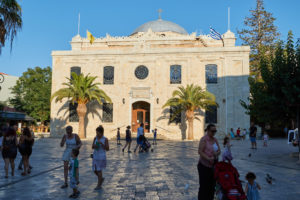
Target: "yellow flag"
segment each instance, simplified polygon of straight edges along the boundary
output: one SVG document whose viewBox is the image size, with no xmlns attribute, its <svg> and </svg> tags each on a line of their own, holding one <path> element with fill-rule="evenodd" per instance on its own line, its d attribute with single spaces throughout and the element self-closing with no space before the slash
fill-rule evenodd
<svg viewBox="0 0 300 200">
<path fill-rule="evenodd" d="M 87 39 L 89 39 L 91 45 L 93 43 L 95 39 L 93 35 L 87 30 Z"/>
</svg>

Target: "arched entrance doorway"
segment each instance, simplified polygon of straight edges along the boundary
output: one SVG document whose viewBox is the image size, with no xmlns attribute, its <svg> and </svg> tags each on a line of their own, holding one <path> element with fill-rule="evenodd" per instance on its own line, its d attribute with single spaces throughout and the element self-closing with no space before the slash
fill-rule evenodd
<svg viewBox="0 0 300 200">
<path fill-rule="evenodd" d="M 133 132 L 137 132 L 137 128 L 139 127 L 141 123 L 144 123 L 144 126 L 145 132 L 149 132 L 150 130 L 150 104 L 144 101 L 139 101 L 132 104 L 132 130 Z"/>
</svg>

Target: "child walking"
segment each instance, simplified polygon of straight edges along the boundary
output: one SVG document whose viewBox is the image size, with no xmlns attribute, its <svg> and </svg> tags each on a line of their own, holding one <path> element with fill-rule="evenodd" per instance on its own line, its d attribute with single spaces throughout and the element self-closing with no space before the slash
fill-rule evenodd
<svg viewBox="0 0 300 200">
<path fill-rule="evenodd" d="M 265 132 L 263 136 L 263 140 L 264 140 L 263 146 L 266 147 L 268 146 L 268 141 L 269 137 L 267 133 Z"/>
<path fill-rule="evenodd" d="M 131 153 L 130 149 L 132 138 L 131 137 L 131 133 L 130 128 L 132 127 L 128 126 L 127 125 L 126 134 L 126 143 L 122 150 L 123 153 L 125 149 L 128 145 L 128 153 Z"/>
<path fill-rule="evenodd" d="M 222 155 L 222 160 L 225 161 L 229 161 L 227 162 L 231 163 L 231 161 L 233 158 L 231 152 L 231 146 L 229 137 L 226 136 L 224 139 L 223 145 L 224 147 L 224 151 Z"/>
<path fill-rule="evenodd" d="M 153 131 L 153 145 L 157 145 L 156 139 L 157 137 L 157 130 L 156 127 Z"/>
<path fill-rule="evenodd" d="M 68 197 L 71 198 L 77 198 L 79 196 L 80 192 L 77 187 L 77 186 L 79 183 L 79 168 L 78 170 L 79 164 L 78 159 L 77 159 L 79 154 L 79 150 L 77 149 L 72 149 L 71 158 L 69 168 L 70 183 L 70 187 L 73 189 L 73 193 Z"/>
<path fill-rule="evenodd" d="M 120 128 L 118 128 L 117 131 L 117 145 L 121 145 L 120 140 L 121 139 L 120 132 Z"/>
<path fill-rule="evenodd" d="M 261 190 L 261 188 L 259 184 L 255 182 L 256 176 L 254 173 L 250 172 L 248 172 L 246 176 L 246 180 L 248 181 L 245 188 L 245 192 L 247 196 L 247 200 L 258 200 L 260 199 L 258 190 Z"/>
</svg>

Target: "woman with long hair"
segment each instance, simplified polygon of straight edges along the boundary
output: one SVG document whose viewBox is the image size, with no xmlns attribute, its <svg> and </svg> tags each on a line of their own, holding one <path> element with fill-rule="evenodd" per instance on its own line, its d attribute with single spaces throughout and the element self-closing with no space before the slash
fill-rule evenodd
<svg viewBox="0 0 300 200">
<path fill-rule="evenodd" d="M 100 126 L 96 128 L 96 136 L 93 141 L 92 146 L 93 151 L 94 149 L 93 155 L 92 168 L 94 172 L 98 179 L 98 182 L 96 187 L 95 190 L 97 190 L 101 189 L 102 184 L 104 180 L 102 173 L 103 169 L 107 168 L 106 167 L 106 151 L 109 151 L 109 145 L 108 140 L 105 136 L 104 138 L 104 130 L 103 126 Z"/>
<path fill-rule="evenodd" d="M 66 144 L 66 148 L 63 154 L 62 161 L 63 159 L 64 165 L 64 177 L 65 183 L 60 187 L 63 188 L 67 188 L 68 186 L 68 176 L 69 166 L 69 162 L 71 158 L 71 154 L 73 149 L 77 149 L 79 150 L 82 144 L 80 139 L 78 135 L 74 133 L 73 134 L 73 130 L 72 126 L 67 126 L 66 129 L 66 135 L 65 133 L 61 141 L 60 146 L 63 147 L 65 143 Z"/>
<path fill-rule="evenodd" d="M 24 167 L 24 172 L 20 175 L 25 176 L 27 173 L 30 174 L 29 162 L 29 158 L 32 152 L 32 148 L 34 141 L 34 140 L 31 133 L 30 129 L 27 127 L 26 126 L 23 130 L 21 137 L 20 135 L 19 147 L 19 151 L 22 156 L 23 163 Z"/>
<path fill-rule="evenodd" d="M 9 128 L 3 137 L 2 146 L 3 150 L 2 151 L 2 156 L 4 160 L 5 164 L 5 178 L 8 178 L 8 173 L 9 163 L 11 166 L 11 175 L 14 176 L 14 171 L 15 165 L 14 161 L 17 155 L 17 141 L 16 130 L 12 128 Z"/>
</svg>

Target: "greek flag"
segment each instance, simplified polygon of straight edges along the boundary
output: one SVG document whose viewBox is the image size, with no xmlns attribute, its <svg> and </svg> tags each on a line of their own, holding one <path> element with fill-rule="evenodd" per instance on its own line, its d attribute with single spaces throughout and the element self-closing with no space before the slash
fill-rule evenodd
<svg viewBox="0 0 300 200">
<path fill-rule="evenodd" d="M 210 28 L 210 37 L 216 40 L 222 40 L 222 38 L 221 34 L 216 31 L 211 27 Z"/>
</svg>

